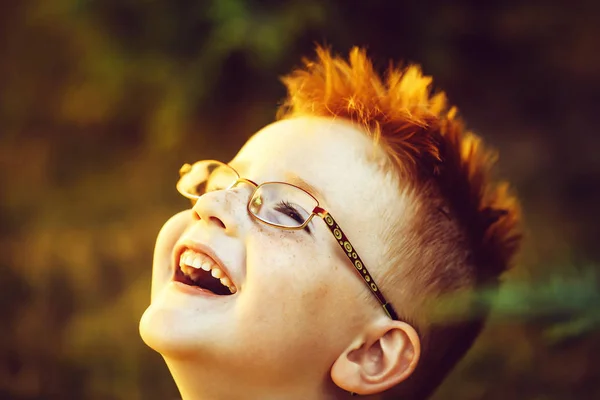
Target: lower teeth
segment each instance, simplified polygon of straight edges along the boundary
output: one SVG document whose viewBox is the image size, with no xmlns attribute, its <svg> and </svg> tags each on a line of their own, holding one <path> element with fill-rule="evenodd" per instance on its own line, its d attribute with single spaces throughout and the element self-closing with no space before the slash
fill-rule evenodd
<svg viewBox="0 0 600 400">
<path fill-rule="evenodd" d="M 231 289 L 220 282 L 220 280 L 213 277 L 208 273 L 203 270 L 198 270 L 190 268 L 186 266 L 182 266 L 178 273 L 181 282 L 188 285 L 197 287 L 208 291 L 217 295 L 228 295 L 232 294 Z M 208 279 L 208 281 L 202 281 L 202 279 Z"/>
</svg>

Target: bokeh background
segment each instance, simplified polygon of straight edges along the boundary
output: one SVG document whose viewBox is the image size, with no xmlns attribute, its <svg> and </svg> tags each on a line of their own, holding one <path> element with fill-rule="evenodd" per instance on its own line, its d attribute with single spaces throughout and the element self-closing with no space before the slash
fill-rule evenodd
<svg viewBox="0 0 600 400">
<path fill-rule="evenodd" d="M 173 188 L 181 163 L 203 158 L 229 159 L 251 133 L 273 120 L 276 108 L 285 93 L 278 78 L 300 64 L 301 56 L 312 56 L 315 43 L 328 44 L 335 51 L 346 55 L 352 45 L 366 46 L 377 66 L 383 70 L 391 59 L 419 62 L 460 109 L 469 126 L 501 151 L 499 175 L 512 181 L 524 204 L 527 238 L 516 268 L 508 275 L 506 288 L 497 296 L 482 295 L 482 300 L 495 303 L 494 313 L 480 340 L 435 395 L 435 399 L 600 399 L 600 305 L 598 277 L 600 256 L 600 161 L 597 117 L 600 110 L 600 2 L 595 0 L 549 1 L 440 1 L 262 0 L 1 0 L 0 15 L 0 399 L 176 399 L 177 391 L 160 356 L 144 346 L 138 335 L 138 320 L 148 303 L 153 242 L 162 222 L 187 204 Z"/>
</svg>

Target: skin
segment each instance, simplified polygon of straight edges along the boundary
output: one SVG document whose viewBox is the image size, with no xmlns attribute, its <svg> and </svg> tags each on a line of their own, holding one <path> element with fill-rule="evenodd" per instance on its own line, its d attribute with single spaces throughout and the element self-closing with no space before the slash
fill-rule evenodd
<svg viewBox="0 0 600 400">
<path fill-rule="evenodd" d="M 403 323 L 390 320 L 372 297 L 320 217 L 314 217 L 310 224 L 311 234 L 303 230 L 287 231 L 265 225 L 249 215 L 246 206 L 253 187 L 241 184 L 232 189 L 210 192 L 201 197 L 192 209 L 176 214 L 163 227 L 157 239 L 153 267 L 152 300 L 140 323 L 141 336 L 146 343 L 164 357 L 184 400 L 207 399 L 308 399 L 344 398 L 351 391 L 369 394 L 385 390 L 406 378 L 415 367 L 419 351 L 417 334 Z M 377 281 L 384 251 L 383 234 L 386 227 L 388 205 L 398 203 L 398 191 L 394 178 L 381 172 L 377 166 L 384 153 L 356 127 L 345 121 L 312 117 L 298 117 L 271 124 L 253 136 L 230 163 L 242 176 L 255 182 L 280 181 L 298 184 L 297 177 L 308 183 L 317 191 L 309 190 L 334 217 L 353 244 Z M 239 291 L 232 296 L 209 296 L 187 292 L 172 281 L 175 245 L 185 242 L 206 245 L 220 258 Z"/>
</svg>

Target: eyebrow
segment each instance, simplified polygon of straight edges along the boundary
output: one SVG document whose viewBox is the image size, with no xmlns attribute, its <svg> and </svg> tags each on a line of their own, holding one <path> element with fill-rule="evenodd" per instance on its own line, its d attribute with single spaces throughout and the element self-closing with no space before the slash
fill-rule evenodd
<svg viewBox="0 0 600 400">
<path fill-rule="evenodd" d="M 292 172 L 285 172 L 285 181 L 289 183 L 299 187 L 305 190 L 316 198 L 320 204 L 327 204 L 326 200 L 324 196 L 316 187 L 305 180 L 299 176 Z M 231 161 L 227 164 L 229 165 L 239 172 L 249 165 L 249 161 L 237 161 L 233 164 Z"/>
<path fill-rule="evenodd" d="M 297 175 L 289 172 L 285 174 L 287 182 L 299 187 L 305 190 L 312 195 L 317 199 L 319 203 L 327 203 L 322 193 L 313 185 L 308 182 Z"/>
</svg>

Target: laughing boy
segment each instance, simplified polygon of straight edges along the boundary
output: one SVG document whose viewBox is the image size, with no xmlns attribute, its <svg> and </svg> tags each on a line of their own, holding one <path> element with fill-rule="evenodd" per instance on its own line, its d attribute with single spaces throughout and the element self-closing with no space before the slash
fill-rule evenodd
<svg viewBox="0 0 600 400">
<path fill-rule="evenodd" d="M 431 91 L 431 78 L 422 75 L 418 67 L 391 68 L 383 78 L 377 74 L 363 50 L 353 49 L 347 61 L 319 47 L 316 58 L 283 79 L 289 93 L 279 112 L 279 120 L 255 133 L 229 163 L 206 160 L 182 167 L 177 189 L 194 204 L 167 221 L 156 239 L 151 302 L 140 323 L 142 339 L 163 356 L 184 400 L 257 399 L 344 399 L 356 395 L 371 399 L 426 399 L 469 348 L 484 324 L 485 312 L 471 313 L 474 304 L 464 301 L 465 314 L 477 317 L 443 320 L 434 317 L 437 304 L 459 292 L 463 299 L 480 287 L 496 287 L 500 274 L 508 268 L 519 243 L 519 208 L 505 185 L 493 181 L 489 173 L 495 158 L 476 135 L 466 131 L 454 108 L 449 106 L 443 93 Z"/>
</svg>

